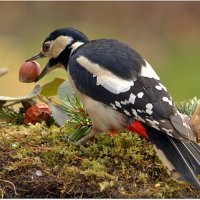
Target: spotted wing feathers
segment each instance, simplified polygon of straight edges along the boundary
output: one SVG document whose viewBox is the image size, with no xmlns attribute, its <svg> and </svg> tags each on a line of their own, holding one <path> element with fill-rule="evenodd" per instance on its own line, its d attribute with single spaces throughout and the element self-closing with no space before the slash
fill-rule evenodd
<svg viewBox="0 0 200 200">
<path fill-rule="evenodd" d="M 186 125 L 180 115 L 178 114 L 171 97 L 164 86 L 159 79 L 159 78 L 149 64 L 137 53 L 128 47 L 117 43 L 114 41 L 107 40 L 109 41 L 103 41 L 103 45 L 99 47 L 99 43 L 94 41 L 85 45 L 82 45 L 71 58 L 69 64 L 69 73 L 75 85 L 80 91 L 93 99 L 101 102 L 126 115 L 128 118 L 132 118 L 142 122 L 173 137 L 181 139 L 188 138 L 193 134 Z M 111 47 L 115 46 L 114 51 Z M 127 50 L 128 48 L 128 53 L 124 54 Z M 111 49 L 107 49 L 109 45 Z M 96 54 L 92 54 L 94 50 Z"/>
</svg>

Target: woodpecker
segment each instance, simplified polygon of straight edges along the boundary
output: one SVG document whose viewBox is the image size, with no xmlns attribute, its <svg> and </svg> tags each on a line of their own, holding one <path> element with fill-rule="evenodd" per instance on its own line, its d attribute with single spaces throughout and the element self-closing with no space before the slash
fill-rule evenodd
<svg viewBox="0 0 200 200">
<path fill-rule="evenodd" d="M 49 72 L 58 67 L 64 67 L 68 73 L 68 78 L 77 95 L 79 96 L 85 107 L 91 119 L 93 127 L 91 134 L 110 131 L 120 131 L 129 130 L 138 133 L 150 141 L 153 145 L 158 155 L 172 177 L 179 181 L 187 181 L 194 185 L 196 188 L 200 189 L 200 182 L 197 177 L 200 173 L 200 147 L 196 141 L 196 136 L 187 123 L 183 115 L 179 112 L 166 88 L 149 63 L 135 50 L 122 42 L 112 39 L 99 39 L 89 41 L 86 35 L 76 29 L 70 28 L 61 28 L 53 31 L 44 41 L 42 45 L 42 50 L 37 54 L 26 61 L 34 60 L 45 57 L 49 57 L 49 61 L 37 79 L 37 82 Z"/>
</svg>

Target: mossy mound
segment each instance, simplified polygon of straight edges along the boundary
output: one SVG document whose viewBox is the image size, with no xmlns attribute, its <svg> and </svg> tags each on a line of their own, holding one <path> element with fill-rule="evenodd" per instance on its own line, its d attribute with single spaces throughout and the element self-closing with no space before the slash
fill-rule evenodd
<svg viewBox="0 0 200 200">
<path fill-rule="evenodd" d="M 54 198 L 58 197 L 67 198 L 155 198 L 200 198 L 200 191 L 195 190 L 193 187 L 185 183 L 178 183 L 171 179 L 164 168 L 151 145 L 146 141 L 133 134 L 127 133 L 123 133 L 113 137 L 106 135 L 100 135 L 88 142 L 84 147 L 78 146 L 68 141 L 69 131 L 67 127 L 59 128 L 54 125 L 48 128 L 43 124 L 39 124 L 29 126 L 8 124 L 4 122 L 0 122 L 0 170 L 0 196 L 6 198 Z"/>
</svg>

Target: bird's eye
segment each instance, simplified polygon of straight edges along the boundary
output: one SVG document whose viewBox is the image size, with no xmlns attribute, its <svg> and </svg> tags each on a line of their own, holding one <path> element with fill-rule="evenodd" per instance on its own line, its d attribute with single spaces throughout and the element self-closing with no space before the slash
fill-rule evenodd
<svg viewBox="0 0 200 200">
<path fill-rule="evenodd" d="M 47 42 L 43 44 L 43 51 L 46 52 L 48 51 L 50 47 L 50 43 L 48 42 Z"/>
</svg>

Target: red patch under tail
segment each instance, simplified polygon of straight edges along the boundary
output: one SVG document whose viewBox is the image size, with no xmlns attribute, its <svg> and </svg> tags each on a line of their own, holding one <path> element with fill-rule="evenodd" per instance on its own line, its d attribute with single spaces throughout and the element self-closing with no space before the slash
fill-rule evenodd
<svg viewBox="0 0 200 200">
<path fill-rule="evenodd" d="M 129 124 L 129 129 L 128 127 L 129 131 L 137 133 L 138 135 L 147 139 L 148 141 L 149 139 L 149 137 L 145 128 L 141 122 L 137 121 L 133 121 L 133 122 Z"/>
</svg>

